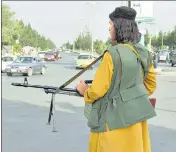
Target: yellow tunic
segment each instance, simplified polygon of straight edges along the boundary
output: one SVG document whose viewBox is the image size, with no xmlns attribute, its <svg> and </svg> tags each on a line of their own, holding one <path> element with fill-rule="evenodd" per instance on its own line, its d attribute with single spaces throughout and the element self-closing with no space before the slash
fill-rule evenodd
<svg viewBox="0 0 176 152">
<path fill-rule="evenodd" d="M 128 127 L 111 131 L 110 132 L 107 125 L 107 132 L 99 133 L 95 133 L 91 132 L 90 134 L 89 145 L 89 152 L 151 152 L 151 150 L 149 134 L 147 121 L 143 121 L 143 122 L 138 123 Z M 92 103 L 99 98 L 104 96 L 108 89 L 110 88 L 111 80 L 113 72 L 113 63 L 112 58 L 109 52 L 106 52 L 102 61 L 95 75 L 94 80 L 91 86 L 86 90 L 84 94 L 84 98 L 85 102 L 90 103 Z M 151 65 L 149 71 L 149 72 L 144 82 L 150 96 L 155 90 L 156 88 L 156 74 L 155 74 L 153 65 Z"/>
</svg>

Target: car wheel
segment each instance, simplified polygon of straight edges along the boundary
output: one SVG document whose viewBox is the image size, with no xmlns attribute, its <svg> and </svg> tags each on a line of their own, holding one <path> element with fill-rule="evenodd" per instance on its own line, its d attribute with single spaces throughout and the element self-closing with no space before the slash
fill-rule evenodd
<svg viewBox="0 0 176 152">
<path fill-rule="evenodd" d="M 172 68 L 174 65 L 174 63 L 171 63 Z"/>
<path fill-rule="evenodd" d="M 33 69 L 31 68 L 29 68 L 27 74 L 28 78 L 29 77 L 33 75 Z"/>
<path fill-rule="evenodd" d="M 45 73 L 45 67 L 42 67 L 41 72 L 40 72 L 43 76 Z"/>
<path fill-rule="evenodd" d="M 8 72 L 7 71 L 7 76 L 12 76 L 12 73 Z"/>
</svg>

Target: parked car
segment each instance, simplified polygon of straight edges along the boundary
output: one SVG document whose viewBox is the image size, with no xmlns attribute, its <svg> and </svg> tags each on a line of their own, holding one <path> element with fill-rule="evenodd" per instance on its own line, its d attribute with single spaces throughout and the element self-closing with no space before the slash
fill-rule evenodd
<svg viewBox="0 0 176 152">
<path fill-rule="evenodd" d="M 38 57 L 26 56 L 19 56 L 21 57 L 17 57 L 17 59 L 11 64 L 6 67 L 6 71 L 8 76 L 12 76 L 14 74 L 23 74 L 25 76 L 31 76 L 35 73 L 39 73 L 43 75 L 44 75 L 46 68 L 45 61 L 44 63 L 42 59 Z"/>
<path fill-rule="evenodd" d="M 3 57 L 2 58 L 2 65 L 1 72 L 5 72 L 6 67 L 14 62 L 17 57 L 15 56 L 5 56 Z"/>
<path fill-rule="evenodd" d="M 169 63 L 170 59 L 169 61 L 169 51 L 167 50 L 159 50 L 158 53 L 158 63 L 162 62 L 165 63 Z"/>
<path fill-rule="evenodd" d="M 170 60 L 171 66 L 174 66 L 176 63 L 176 50 L 175 50 L 171 52 L 170 55 Z"/>
<path fill-rule="evenodd" d="M 38 56 L 42 59 L 44 59 L 46 52 L 44 51 L 40 51 L 38 54 Z"/>
<path fill-rule="evenodd" d="M 45 53 L 45 55 L 44 60 L 47 61 L 55 61 L 56 60 L 56 56 L 54 52 L 49 52 Z"/>
<path fill-rule="evenodd" d="M 70 50 L 66 50 L 65 53 L 70 53 L 71 51 Z"/>
<path fill-rule="evenodd" d="M 95 59 L 93 56 L 85 54 L 81 54 L 81 56 L 80 54 L 76 60 L 76 69 L 83 68 L 87 67 L 90 63 L 92 63 Z"/>
</svg>

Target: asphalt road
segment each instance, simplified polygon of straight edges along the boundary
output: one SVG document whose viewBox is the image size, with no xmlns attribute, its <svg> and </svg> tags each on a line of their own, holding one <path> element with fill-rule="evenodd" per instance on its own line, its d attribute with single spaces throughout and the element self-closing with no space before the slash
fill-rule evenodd
<svg viewBox="0 0 176 152">
<path fill-rule="evenodd" d="M 56 120 L 57 132 L 53 133 L 52 130 L 52 126 L 46 125 L 49 109 L 50 99 L 50 95 L 45 94 L 43 90 L 30 88 L 24 88 L 16 87 L 9 85 L 13 82 L 23 82 L 24 76 L 18 76 L 8 77 L 3 73 L 2 80 L 2 152 L 50 152 L 48 151 L 56 152 L 87 152 L 87 149 L 89 130 L 86 123 L 87 123 L 83 115 L 83 109 L 84 103 L 83 98 L 57 94 L 56 99 Z M 154 95 L 157 99 L 156 111 L 158 116 L 150 120 L 149 121 L 150 132 L 152 148 L 152 152 L 176 152 L 176 96 L 175 92 L 176 84 L 176 76 L 157 76 L 158 87 Z M 44 76 L 38 75 L 34 75 L 28 79 L 30 84 L 42 84 L 58 86 L 62 85 L 67 80 L 80 70 L 75 70 L 75 63 L 74 58 L 76 58 L 77 54 L 62 54 L 62 59 L 56 62 L 48 62 L 48 68 Z M 70 87 L 74 87 L 78 83 L 80 79 L 92 79 L 95 73 L 96 65 L 94 70 L 89 70 L 83 74 L 83 75 L 70 85 Z"/>
</svg>

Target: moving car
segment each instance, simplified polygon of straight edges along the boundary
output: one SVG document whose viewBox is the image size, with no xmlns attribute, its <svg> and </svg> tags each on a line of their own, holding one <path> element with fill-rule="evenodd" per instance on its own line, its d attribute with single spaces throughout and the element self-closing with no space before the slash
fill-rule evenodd
<svg viewBox="0 0 176 152">
<path fill-rule="evenodd" d="M 92 63 L 95 59 L 93 56 L 85 54 L 81 54 L 81 56 L 80 54 L 76 60 L 76 69 L 83 68 L 87 67 L 90 63 Z"/>
<path fill-rule="evenodd" d="M 2 58 L 2 65 L 1 72 L 5 72 L 6 67 L 14 62 L 17 57 L 15 56 L 5 56 L 3 57 Z"/>
<path fill-rule="evenodd" d="M 171 52 L 170 55 L 170 60 L 171 66 L 174 66 L 176 63 L 176 50 L 175 50 Z"/>
<path fill-rule="evenodd" d="M 46 52 L 44 51 L 40 51 L 38 54 L 38 56 L 42 59 L 44 59 L 45 55 Z"/>
<path fill-rule="evenodd" d="M 44 60 L 47 61 L 55 61 L 56 60 L 56 56 L 54 52 L 47 52 L 46 54 L 45 52 Z"/>
<path fill-rule="evenodd" d="M 162 50 L 158 51 L 158 63 L 161 62 L 165 63 L 169 63 L 169 51 L 167 50 Z"/>
<path fill-rule="evenodd" d="M 44 75 L 46 68 L 45 61 L 44 63 L 42 59 L 38 57 L 26 56 L 19 56 L 21 57 L 17 57 L 17 59 L 11 64 L 6 67 L 6 71 L 8 76 L 12 76 L 14 74 L 23 74 L 25 76 L 31 76 L 35 73 L 39 73 L 43 75 Z"/>
</svg>

